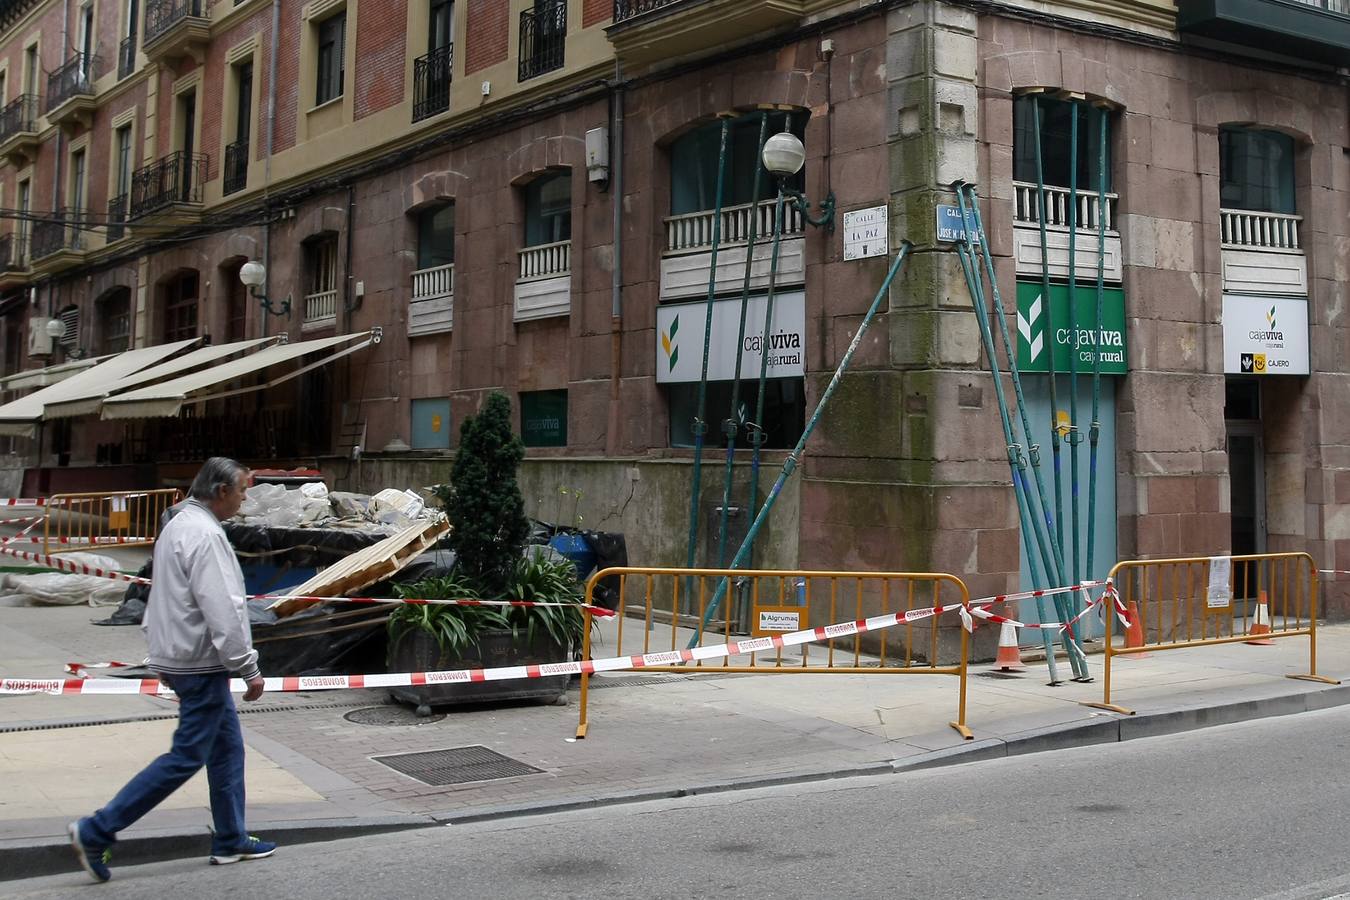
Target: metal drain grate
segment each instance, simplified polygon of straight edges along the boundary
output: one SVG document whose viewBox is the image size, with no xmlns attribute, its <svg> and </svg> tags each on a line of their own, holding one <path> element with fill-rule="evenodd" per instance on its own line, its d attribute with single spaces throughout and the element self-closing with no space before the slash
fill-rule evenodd
<svg viewBox="0 0 1350 900">
<path fill-rule="evenodd" d="M 425 784 L 439 786 L 462 784 L 544 773 L 541 770 L 503 755 L 483 746 L 475 746 L 384 756 L 371 757 L 373 760 Z"/>
<path fill-rule="evenodd" d="M 414 726 L 438 722 L 445 718 L 445 714 L 437 714 L 425 717 L 418 717 L 414 710 L 400 706 L 380 706 L 355 709 L 343 715 L 344 720 L 357 724 L 379 726 Z"/>
</svg>

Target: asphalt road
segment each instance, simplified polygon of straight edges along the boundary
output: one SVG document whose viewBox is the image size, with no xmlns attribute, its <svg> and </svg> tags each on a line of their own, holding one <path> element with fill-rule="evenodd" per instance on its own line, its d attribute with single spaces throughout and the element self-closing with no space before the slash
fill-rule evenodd
<svg viewBox="0 0 1350 900">
<path fill-rule="evenodd" d="M 1350 707 L 1252 722 L 1179 735 L 999 760 L 898 776 L 852 779 L 282 848 L 274 858 L 220 868 L 189 860 L 114 869 L 112 883 L 89 885 L 82 873 L 4 884 L 10 898 L 258 898 L 262 900 L 339 900 L 343 898 L 673 898 L 677 897 L 802 898 L 1186 898 L 1293 900 L 1350 896 L 1350 813 Z"/>
</svg>

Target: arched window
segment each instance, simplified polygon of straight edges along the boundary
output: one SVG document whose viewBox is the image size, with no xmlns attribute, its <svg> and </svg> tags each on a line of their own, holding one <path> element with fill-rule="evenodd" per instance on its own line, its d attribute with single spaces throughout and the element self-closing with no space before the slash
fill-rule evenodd
<svg viewBox="0 0 1350 900">
<path fill-rule="evenodd" d="M 526 211 L 524 245 L 529 247 L 569 241 L 571 237 L 571 171 L 561 171 L 543 175 L 528 183 L 524 190 Z"/>
<path fill-rule="evenodd" d="M 671 146 L 671 215 L 678 215 L 715 209 L 717 196 L 718 162 L 720 153 L 722 122 L 718 120 L 701 126 L 677 139 Z M 807 112 L 788 113 L 775 111 L 762 114 L 757 112 L 741 116 L 732 122 L 728 137 L 726 166 L 722 202 L 723 207 L 748 204 L 754 201 L 754 178 L 756 169 L 761 167 L 759 139 L 761 115 L 769 117 L 766 138 L 787 129 L 804 140 Z M 777 189 L 775 179 L 766 171 L 761 171 L 759 200 L 774 199 Z M 799 173 L 788 181 L 788 186 L 800 190 L 804 189 L 804 174 Z"/>
<path fill-rule="evenodd" d="M 105 295 L 96 303 L 96 312 L 98 327 L 98 353 L 103 354 L 119 353 L 128 349 L 130 340 L 131 308 L 131 292 L 129 288 L 119 287 Z"/>
<path fill-rule="evenodd" d="M 1032 184 L 1037 183 L 1036 134 L 1038 123 L 1035 111 L 1038 106 L 1042 179 L 1045 185 L 1066 188 L 1070 186 L 1070 174 L 1076 163 L 1078 190 L 1086 194 L 1099 189 L 1100 135 L 1104 120 L 1107 131 L 1106 154 L 1106 192 L 1112 191 L 1110 118 L 1085 101 L 1062 100 L 1040 95 L 1021 95 L 1014 102 L 1014 181 Z M 1077 137 L 1076 160 L 1073 160 L 1072 115 L 1077 111 Z"/>
<path fill-rule="evenodd" d="M 1224 208 L 1294 215 L 1296 211 L 1294 176 L 1296 146 L 1293 137 L 1274 131 L 1225 125 L 1220 130 L 1220 206 Z"/>
<path fill-rule="evenodd" d="M 197 336 L 198 320 L 199 277 L 197 270 L 186 270 L 168 279 L 162 286 L 163 308 L 162 335 L 165 343 L 189 339 Z"/>
</svg>

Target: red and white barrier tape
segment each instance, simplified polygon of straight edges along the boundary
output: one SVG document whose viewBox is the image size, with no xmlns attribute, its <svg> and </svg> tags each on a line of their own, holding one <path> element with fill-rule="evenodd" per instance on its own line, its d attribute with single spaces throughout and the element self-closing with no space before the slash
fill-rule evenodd
<svg viewBox="0 0 1350 900">
<path fill-rule="evenodd" d="M 86 565 L 46 554 L 30 553 L 11 548 L 0 544 L 0 554 L 38 563 L 44 566 L 72 574 L 78 574 L 94 576 L 136 584 L 150 585 L 150 579 L 129 575 L 119 572 Z"/>
<path fill-rule="evenodd" d="M 48 516 L 44 513 L 39 515 L 8 519 L 0 519 L 0 526 L 10 526 L 28 523 L 35 523 L 44 521 Z"/>
<path fill-rule="evenodd" d="M 12 543 L 17 541 L 28 540 L 25 536 L 44 520 L 45 517 L 34 517 L 33 521 L 14 535 L 6 538 L 0 541 L 0 546 L 7 546 Z"/>
<path fill-rule="evenodd" d="M 564 675 L 587 674 L 678 664 L 770 650 L 887 629 L 909 621 L 937 616 L 949 611 L 960 611 L 967 617 L 964 607 L 959 604 L 878 616 L 863 620 L 833 624 L 782 635 L 767 636 L 718 645 L 595 660 L 484 669 L 467 669 L 430 672 L 353 675 L 277 677 L 265 678 L 266 692 L 289 692 L 431 685 L 436 684 L 516 680 Z M 30 679 L 0 678 L 0 694 L 172 695 L 171 689 L 156 679 Z M 241 679 L 231 679 L 231 691 L 242 694 L 247 687 Z"/>
<path fill-rule="evenodd" d="M 88 537 L 75 536 L 31 537 L 23 537 L 19 534 L 0 541 L 0 544 L 23 543 L 80 546 L 131 544 L 147 544 L 152 542 L 153 538 L 143 537 L 96 536 Z"/>
<path fill-rule="evenodd" d="M 83 663 L 74 662 L 67 663 L 65 667 L 65 671 L 82 679 L 90 677 L 85 674 L 88 670 L 97 669 L 107 669 L 126 668 L 133 667 L 133 664 L 114 661 L 109 661 L 105 662 Z"/>
<path fill-rule="evenodd" d="M 1340 576 L 1341 575 L 1345 575 L 1350 576 L 1350 570 L 1341 570 L 1327 569 L 1325 570 L 1318 570 L 1320 574 Z"/>
<path fill-rule="evenodd" d="M 361 597 L 328 597 L 297 595 L 252 595 L 249 599 L 277 601 L 272 606 L 282 602 L 296 601 L 320 603 L 338 603 L 380 605 L 447 605 L 489 607 L 514 607 L 518 608 L 549 607 L 588 609 L 595 615 L 603 617 L 615 616 L 616 612 L 603 607 L 582 603 L 543 601 L 462 599 L 450 598 L 383 598 Z"/>
<path fill-rule="evenodd" d="M 970 601 L 972 606 L 986 606 L 998 603 L 1024 599 L 1032 599 L 1068 593 L 1086 592 L 1099 587 L 1108 587 L 1111 583 L 1109 579 L 1102 581 L 1085 581 L 1073 586 L 1017 592 L 993 596 Z"/>
<path fill-rule="evenodd" d="M 0 507 L 45 507 L 49 504 L 46 498 L 0 498 Z"/>
</svg>

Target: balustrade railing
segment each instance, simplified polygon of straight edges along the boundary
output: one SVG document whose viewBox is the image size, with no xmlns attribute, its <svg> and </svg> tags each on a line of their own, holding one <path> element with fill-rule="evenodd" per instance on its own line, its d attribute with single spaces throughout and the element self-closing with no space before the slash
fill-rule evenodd
<svg viewBox="0 0 1350 900">
<path fill-rule="evenodd" d="M 134 219 L 160 210 L 178 203 L 198 204 L 202 202 L 202 184 L 206 176 L 207 156 L 198 154 L 189 154 L 177 151 L 133 173 L 130 217 Z"/>
<path fill-rule="evenodd" d="M 757 210 L 754 204 L 748 204 L 725 207 L 721 210 L 721 228 L 719 247 L 748 243 L 751 223 L 755 221 L 756 244 L 768 245 L 772 240 L 776 202 L 771 199 L 760 203 Z M 695 252 L 710 248 L 713 240 L 714 210 L 708 210 L 666 218 L 666 253 Z M 793 204 L 785 203 L 782 230 L 783 237 L 801 235 L 805 230 L 805 221 L 799 208 Z"/>
<path fill-rule="evenodd" d="M 126 194 L 122 194 L 109 201 L 108 208 L 108 220 L 106 228 L 106 236 L 109 243 L 120 239 L 125 235 L 128 198 Z"/>
<path fill-rule="evenodd" d="M 0 141 L 4 141 L 17 134 L 26 133 L 36 133 L 37 129 L 36 125 L 38 102 L 37 96 L 33 94 L 24 94 L 7 104 L 0 112 Z"/>
<path fill-rule="evenodd" d="M 414 101 L 412 118 L 415 122 L 449 110 L 453 62 L 453 45 L 449 44 L 414 60 Z"/>
<path fill-rule="evenodd" d="M 204 18 L 203 7 L 203 0 L 149 0 L 146 6 L 145 17 L 145 42 L 151 42 L 158 38 L 183 19 L 191 17 Z"/>
<path fill-rule="evenodd" d="M 94 85 L 100 60 L 99 56 L 81 53 L 76 53 L 65 63 L 49 75 L 46 111 L 50 112 L 74 97 L 82 95 L 94 95 Z"/>
<path fill-rule="evenodd" d="M 448 264 L 440 266 L 414 271 L 412 277 L 412 302 L 448 297 L 453 295 L 454 285 L 454 264 Z"/>
<path fill-rule="evenodd" d="M 227 145 L 225 152 L 222 190 L 224 194 L 228 195 L 244 189 L 247 182 L 250 142 L 246 138 Z"/>
<path fill-rule="evenodd" d="M 1071 205 L 1070 192 L 1067 188 L 1045 185 L 1046 224 L 1047 228 L 1068 228 Z M 1015 221 L 1020 224 L 1040 224 L 1038 187 L 1032 183 L 1014 182 L 1015 204 Z M 1074 215 L 1075 227 L 1081 230 L 1098 231 L 1099 198 L 1098 192 L 1079 190 Z M 1106 193 L 1104 213 L 1105 231 L 1116 234 L 1116 209 L 1119 197 L 1114 193 Z"/>
<path fill-rule="evenodd" d="M 519 251 L 519 280 L 524 281 L 566 275 L 570 274 L 571 241 L 553 243 L 523 248 Z"/>
<path fill-rule="evenodd" d="M 309 323 L 336 318 L 337 290 L 332 290 L 309 294 L 304 297 L 304 321 Z"/>
<path fill-rule="evenodd" d="M 1222 246 L 1252 250 L 1302 253 L 1300 231 L 1302 217 L 1298 215 L 1242 210 L 1220 209 Z"/>
<path fill-rule="evenodd" d="M 520 20 L 518 81 L 523 81 L 562 67 L 564 63 L 565 40 L 567 28 L 567 0 L 551 0 L 546 4 L 521 11 Z"/>
</svg>

